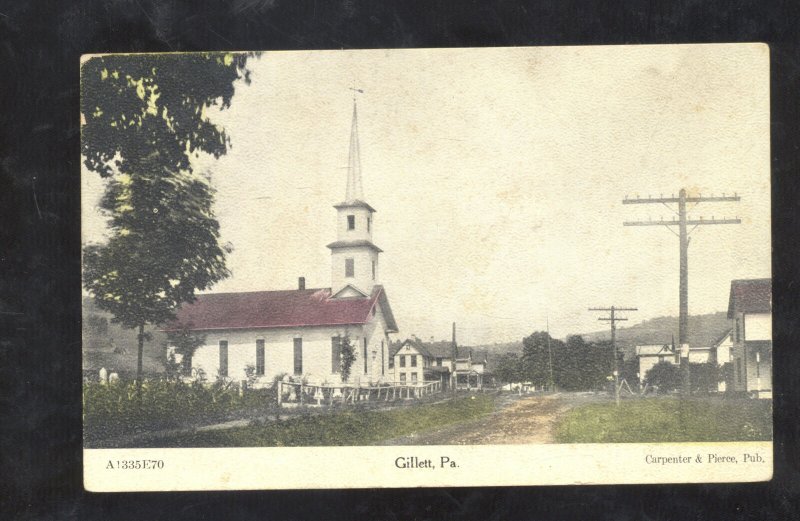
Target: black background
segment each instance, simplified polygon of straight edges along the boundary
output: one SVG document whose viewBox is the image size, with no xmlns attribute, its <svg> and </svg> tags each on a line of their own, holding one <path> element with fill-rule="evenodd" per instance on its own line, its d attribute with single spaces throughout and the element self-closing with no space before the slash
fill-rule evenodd
<svg viewBox="0 0 800 521">
<path fill-rule="evenodd" d="M 798 336 L 797 206 L 798 196 L 798 98 L 800 94 L 799 3 L 758 1 L 648 1 L 558 0 L 530 2 L 448 0 L 415 2 L 373 1 L 300 2 L 273 0 L 193 1 L 108 0 L 72 2 L 0 1 L 0 300 L 21 313 L 26 335 L 0 354 L 0 519 L 317 519 L 366 517 L 372 519 L 524 518 L 529 519 L 784 519 L 800 517 L 800 481 L 798 383 L 800 379 Z M 728 42 L 761 41 L 771 44 L 774 287 L 775 479 L 763 484 L 491 488 L 219 493 L 95 494 L 83 492 L 81 461 L 80 259 L 79 56 L 84 53 L 219 50 L 249 50 Z M 349 472 L 359 472 L 357 461 Z"/>
</svg>

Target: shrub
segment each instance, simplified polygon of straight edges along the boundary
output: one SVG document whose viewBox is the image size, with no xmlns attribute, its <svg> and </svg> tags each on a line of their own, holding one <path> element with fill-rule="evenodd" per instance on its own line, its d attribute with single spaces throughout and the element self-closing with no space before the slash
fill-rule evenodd
<svg viewBox="0 0 800 521">
<path fill-rule="evenodd" d="M 653 366 L 646 374 L 646 382 L 652 387 L 656 387 L 659 393 L 665 393 L 676 390 L 681 382 L 681 371 L 679 366 L 663 361 Z"/>
<path fill-rule="evenodd" d="M 85 383 L 83 390 L 84 422 L 85 439 L 89 441 L 114 437 L 145 431 L 158 431 L 225 420 L 235 416 L 244 416 L 251 413 L 263 413 L 275 405 L 274 394 L 271 390 L 252 390 L 241 395 L 238 386 L 221 381 L 207 385 L 199 381 L 188 383 L 179 380 L 154 379 L 143 382 L 141 397 L 137 398 L 135 382 L 123 381 L 106 385 L 92 382 Z"/>
</svg>

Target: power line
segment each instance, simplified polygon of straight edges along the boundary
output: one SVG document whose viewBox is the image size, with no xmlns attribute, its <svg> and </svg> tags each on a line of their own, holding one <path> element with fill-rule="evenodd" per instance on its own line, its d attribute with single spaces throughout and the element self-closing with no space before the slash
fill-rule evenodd
<svg viewBox="0 0 800 521">
<path fill-rule="evenodd" d="M 678 203 L 677 218 L 671 220 L 625 221 L 623 226 L 666 226 L 672 232 L 671 226 L 677 226 L 679 231 L 676 235 L 679 237 L 680 259 L 679 298 L 679 343 L 681 347 L 680 365 L 682 374 L 683 394 L 688 395 L 690 391 L 690 385 L 688 341 L 688 258 L 689 234 L 699 226 L 708 225 L 741 224 L 739 217 L 731 219 L 727 218 L 718 219 L 714 217 L 707 219 L 701 217 L 697 219 L 687 219 L 686 203 L 692 203 L 699 204 L 705 202 L 739 202 L 740 198 L 737 194 L 717 196 L 703 197 L 699 194 L 695 196 L 687 196 L 686 189 L 681 189 L 678 196 L 663 197 L 631 198 L 625 197 L 622 204 L 657 204 Z M 686 231 L 688 226 L 694 226 L 691 230 Z"/>
<path fill-rule="evenodd" d="M 611 322 L 611 336 L 613 355 L 613 370 L 615 393 L 615 398 L 616 406 L 619 407 L 620 403 L 620 394 L 619 377 L 618 358 L 616 346 L 616 323 L 619 321 L 627 321 L 629 318 L 620 317 L 616 316 L 616 312 L 623 311 L 638 311 L 638 308 L 625 308 L 613 306 L 607 308 L 589 308 L 589 311 L 602 311 L 610 313 L 608 317 L 599 317 L 598 320 Z"/>
</svg>

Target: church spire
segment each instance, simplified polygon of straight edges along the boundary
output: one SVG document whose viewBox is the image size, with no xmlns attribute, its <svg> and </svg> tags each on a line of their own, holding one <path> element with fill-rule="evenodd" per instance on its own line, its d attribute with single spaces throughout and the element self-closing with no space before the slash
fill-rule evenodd
<svg viewBox="0 0 800 521">
<path fill-rule="evenodd" d="M 350 143 L 346 195 L 345 202 L 352 202 L 357 200 L 362 201 L 364 197 L 362 183 L 361 174 L 360 151 L 358 135 L 357 112 L 356 100 L 354 95 L 354 101 Z"/>
</svg>

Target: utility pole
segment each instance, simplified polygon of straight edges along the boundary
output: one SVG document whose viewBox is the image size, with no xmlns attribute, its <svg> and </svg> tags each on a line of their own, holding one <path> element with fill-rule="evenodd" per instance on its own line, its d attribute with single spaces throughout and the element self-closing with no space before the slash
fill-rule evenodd
<svg viewBox="0 0 800 521">
<path fill-rule="evenodd" d="M 458 384 L 456 366 L 457 353 L 456 330 L 456 324 L 454 321 L 452 324 L 452 366 L 453 372 L 452 374 L 453 378 L 451 386 L 452 387 L 451 392 L 455 393 Z"/>
<path fill-rule="evenodd" d="M 549 327 L 549 315 L 546 319 L 547 339 L 548 352 L 549 362 L 549 388 L 550 392 L 553 392 L 554 388 L 553 368 L 552 361 L 552 354 L 550 338 Z"/>
<path fill-rule="evenodd" d="M 702 217 L 695 219 L 688 219 L 686 204 L 691 203 L 698 204 L 702 202 L 740 202 L 740 197 L 735 194 L 731 196 L 724 195 L 707 197 L 695 196 L 687 196 L 686 189 L 681 189 L 678 197 L 649 197 L 645 199 L 637 197 L 635 199 L 626 197 L 622 204 L 662 204 L 672 211 L 677 214 L 677 219 L 651 221 L 636 221 L 624 222 L 623 226 L 666 226 L 671 232 L 675 233 L 671 226 L 678 226 L 680 254 L 679 307 L 679 329 L 680 365 L 682 376 L 682 391 L 684 396 L 688 396 L 690 392 L 690 381 L 688 331 L 688 248 L 690 240 L 689 236 L 698 226 L 707 225 L 740 224 L 741 220 L 737 218 L 731 219 L 716 219 L 713 215 L 710 220 Z M 667 205 L 671 203 L 678 203 L 678 208 L 677 212 Z M 688 226 L 693 226 L 690 230 L 686 231 Z"/>
<path fill-rule="evenodd" d="M 602 311 L 611 313 L 608 317 L 599 317 L 598 320 L 611 322 L 611 336 L 613 355 L 613 370 L 615 393 L 615 398 L 616 406 L 619 407 L 620 403 L 620 392 L 619 377 L 618 358 L 616 344 L 616 322 L 621 321 L 627 321 L 627 318 L 619 317 L 615 313 L 619 311 L 637 311 L 637 308 L 623 308 L 612 306 L 609 308 L 589 308 L 589 311 Z"/>
</svg>

